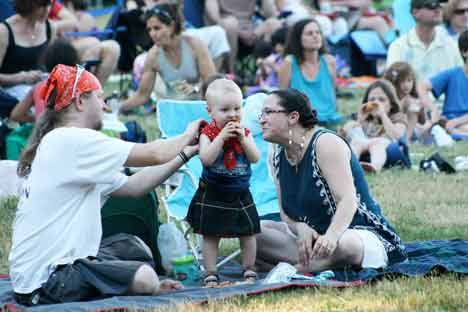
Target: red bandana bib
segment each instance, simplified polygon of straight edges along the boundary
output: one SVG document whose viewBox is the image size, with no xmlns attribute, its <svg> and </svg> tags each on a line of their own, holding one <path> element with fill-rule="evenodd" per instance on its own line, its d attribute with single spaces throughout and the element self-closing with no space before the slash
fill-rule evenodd
<svg viewBox="0 0 468 312">
<path fill-rule="evenodd" d="M 224 164 L 227 169 L 230 170 L 234 169 L 237 163 L 235 155 L 238 154 L 240 155 L 245 153 L 244 152 L 238 139 L 236 138 L 230 138 L 223 144 L 224 154 Z M 216 125 L 215 121 L 213 121 L 209 124 L 208 124 L 202 128 L 201 133 L 204 134 L 212 141 L 218 136 L 221 131 Z M 245 127 L 245 134 L 246 136 L 251 132 Z"/>
</svg>

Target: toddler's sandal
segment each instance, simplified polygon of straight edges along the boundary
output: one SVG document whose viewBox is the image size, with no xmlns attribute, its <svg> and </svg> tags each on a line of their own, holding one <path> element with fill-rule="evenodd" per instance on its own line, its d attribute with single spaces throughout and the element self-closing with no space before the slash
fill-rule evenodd
<svg viewBox="0 0 468 312">
<path fill-rule="evenodd" d="M 205 287 L 215 287 L 219 285 L 219 277 L 217 273 L 215 272 L 206 272 L 203 282 Z"/>
<path fill-rule="evenodd" d="M 255 283 L 258 278 L 258 276 L 256 272 L 250 269 L 248 269 L 244 271 L 243 276 L 244 280 L 247 282 L 251 283 Z"/>
</svg>

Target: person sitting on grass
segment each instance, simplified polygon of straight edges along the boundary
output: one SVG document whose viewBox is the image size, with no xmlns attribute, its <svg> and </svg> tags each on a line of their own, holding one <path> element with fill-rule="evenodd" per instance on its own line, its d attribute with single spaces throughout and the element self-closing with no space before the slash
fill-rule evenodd
<svg viewBox="0 0 468 312">
<path fill-rule="evenodd" d="M 207 108 L 213 122 L 203 128 L 200 137 L 200 152 L 199 156 L 203 165 L 203 171 L 198 188 L 190 204 L 187 219 L 195 233 L 203 234 L 203 261 L 206 272 L 204 280 L 204 284 L 208 286 L 216 286 L 219 282 L 216 266 L 219 242 L 221 237 L 239 237 L 242 251 L 242 263 L 244 270 L 244 278 L 249 281 L 254 281 L 257 277 L 255 266 L 256 245 L 255 236 L 260 230 L 259 217 L 249 189 L 249 181 L 251 174 L 250 164 L 258 161 L 260 156 L 249 130 L 240 126 L 242 99 L 242 93 L 240 89 L 233 81 L 225 79 L 219 79 L 212 82 L 206 90 Z"/>
<path fill-rule="evenodd" d="M 458 40 L 459 49 L 464 61 L 464 67 L 455 67 L 441 72 L 433 77 L 428 81 L 420 83 L 420 94 L 427 98 L 430 90 L 434 96 L 438 99 L 441 95 L 445 95 L 442 111 L 442 116 L 447 120 L 444 123 L 446 130 L 456 138 L 468 139 L 468 31 L 464 31 L 460 36 Z"/>
<path fill-rule="evenodd" d="M 406 259 L 406 251 L 398 235 L 382 213 L 380 207 L 371 194 L 358 160 L 347 143 L 333 132 L 317 126 L 316 112 L 312 109 L 305 95 L 295 90 L 278 90 L 271 93 L 264 102 L 260 118 L 264 140 L 276 144 L 269 158 L 269 164 L 276 187 L 280 208 L 281 222 L 266 220 L 261 222 L 261 233 L 256 236 L 258 246 L 257 253 L 257 267 L 262 270 L 269 270 L 280 262 L 286 262 L 296 266 L 301 272 L 319 272 L 325 270 L 352 266 L 362 268 L 382 268 Z"/>
<path fill-rule="evenodd" d="M 44 94 L 47 104 L 43 113 L 37 122 L 28 145 L 21 155 L 17 172 L 24 180 L 13 226 L 12 245 L 9 257 L 11 280 L 17 302 L 25 306 L 88 300 L 117 295 L 154 295 L 164 291 L 182 288 L 181 284 L 170 280 L 160 281 L 153 267 L 153 259 L 149 248 L 136 236 L 120 233 L 118 241 L 114 235 L 102 240 L 101 208 L 110 196 L 137 197 L 149 192 L 164 181 L 198 151 L 197 138 L 201 120 L 190 123 L 182 135 L 166 140 L 158 140 L 145 144 L 132 143 L 109 137 L 99 132 L 102 126 L 103 91 L 97 78 L 80 66 L 57 65 L 49 76 Z M 122 173 L 123 166 L 136 167 L 149 166 L 129 177 Z"/>
<path fill-rule="evenodd" d="M 415 72 L 409 64 L 405 62 L 395 62 L 388 68 L 384 74 L 384 78 L 392 83 L 396 91 L 398 98 L 400 101 L 402 113 L 405 113 L 408 121 L 407 138 L 407 142 L 410 143 L 413 139 L 417 141 L 424 141 L 424 137 L 428 137 L 430 129 L 433 123 L 428 117 L 428 111 L 437 109 L 433 106 L 426 108 L 420 100 L 417 91 L 417 84 Z M 438 120 L 439 116 L 433 116 L 434 114 L 431 115 L 436 120 Z"/>
<path fill-rule="evenodd" d="M 404 167 L 410 167 L 410 162 L 407 149 L 406 140 L 407 118 L 401 111 L 400 106 L 395 90 L 389 81 L 383 80 L 377 80 L 368 87 L 365 94 L 357 115 L 357 121 L 350 121 L 343 126 L 344 131 L 352 149 L 360 161 L 364 169 L 368 172 L 374 172 L 379 171 L 385 166 L 387 167 L 396 165 L 400 165 Z"/>
</svg>

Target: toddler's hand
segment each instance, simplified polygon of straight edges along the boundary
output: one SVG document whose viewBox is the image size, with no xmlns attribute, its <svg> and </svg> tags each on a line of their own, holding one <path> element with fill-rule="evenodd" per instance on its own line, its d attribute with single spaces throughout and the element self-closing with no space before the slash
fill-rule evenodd
<svg viewBox="0 0 468 312">
<path fill-rule="evenodd" d="M 237 127 L 236 122 L 232 121 L 230 121 L 224 126 L 219 135 L 223 140 L 224 141 L 228 140 L 230 138 L 236 137 L 238 136 L 237 131 L 238 125 Z"/>
</svg>

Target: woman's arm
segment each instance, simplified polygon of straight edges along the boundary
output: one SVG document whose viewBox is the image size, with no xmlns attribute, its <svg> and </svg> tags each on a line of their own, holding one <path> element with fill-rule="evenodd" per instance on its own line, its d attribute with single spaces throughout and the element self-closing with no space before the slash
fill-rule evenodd
<svg viewBox="0 0 468 312">
<path fill-rule="evenodd" d="M 157 56 L 159 52 L 159 48 L 155 44 L 149 51 L 145 61 L 143 72 L 138 89 L 134 95 L 126 100 L 122 105 L 119 111 L 127 111 L 144 104 L 150 99 L 151 93 L 153 89 L 156 78 L 157 73 L 156 64 Z"/>
<path fill-rule="evenodd" d="M 335 85 L 336 79 L 336 62 L 335 58 L 331 55 L 329 54 L 325 54 L 324 57 L 328 67 L 328 69 L 332 77 L 333 81 L 333 85 Z"/>
<path fill-rule="evenodd" d="M 351 151 L 344 141 L 335 135 L 327 133 L 320 136 L 317 142 L 317 161 L 323 176 L 330 188 L 333 197 L 337 205 L 335 213 L 325 234 L 319 236 L 313 248 L 312 256 L 325 257 L 331 255 L 336 248 L 339 240 L 344 232 L 348 229 L 357 210 L 357 199 L 355 186 L 350 164 L 351 156 Z"/>
<path fill-rule="evenodd" d="M 279 70 L 278 75 L 280 87 L 284 89 L 289 88 L 291 79 L 291 61 L 290 57 L 286 57 Z"/>
<path fill-rule="evenodd" d="M 186 36 L 182 38 L 187 40 L 191 46 L 195 54 L 195 56 L 200 73 L 200 77 L 203 82 L 207 81 L 208 78 L 213 75 L 216 71 L 214 63 L 209 53 L 208 48 L 205 43 L 200 40 L 196 38 Z"/>
<path fill-rule="evenodd" d="M 34 115 L 31 114 L 30 109 L 34 104 L 33 97 L 33 93 L 35 88 L 32 88 L 28 93 L 24 99 L 16 105 L 10 114 L 10 119 L 17 122 L 25 122 L 34 123 L 35 119 Z"/>
<path fill-rule="evenodd" d="M 400 122 L 396 122 L 394 123 L 386 113 L 385 113 L 380 116 L 380 118 L 386 134 L 392 139 L 397 140 L 403 137 L 405 133 L 407 128 L 406 124 Z"/>
</svg>

